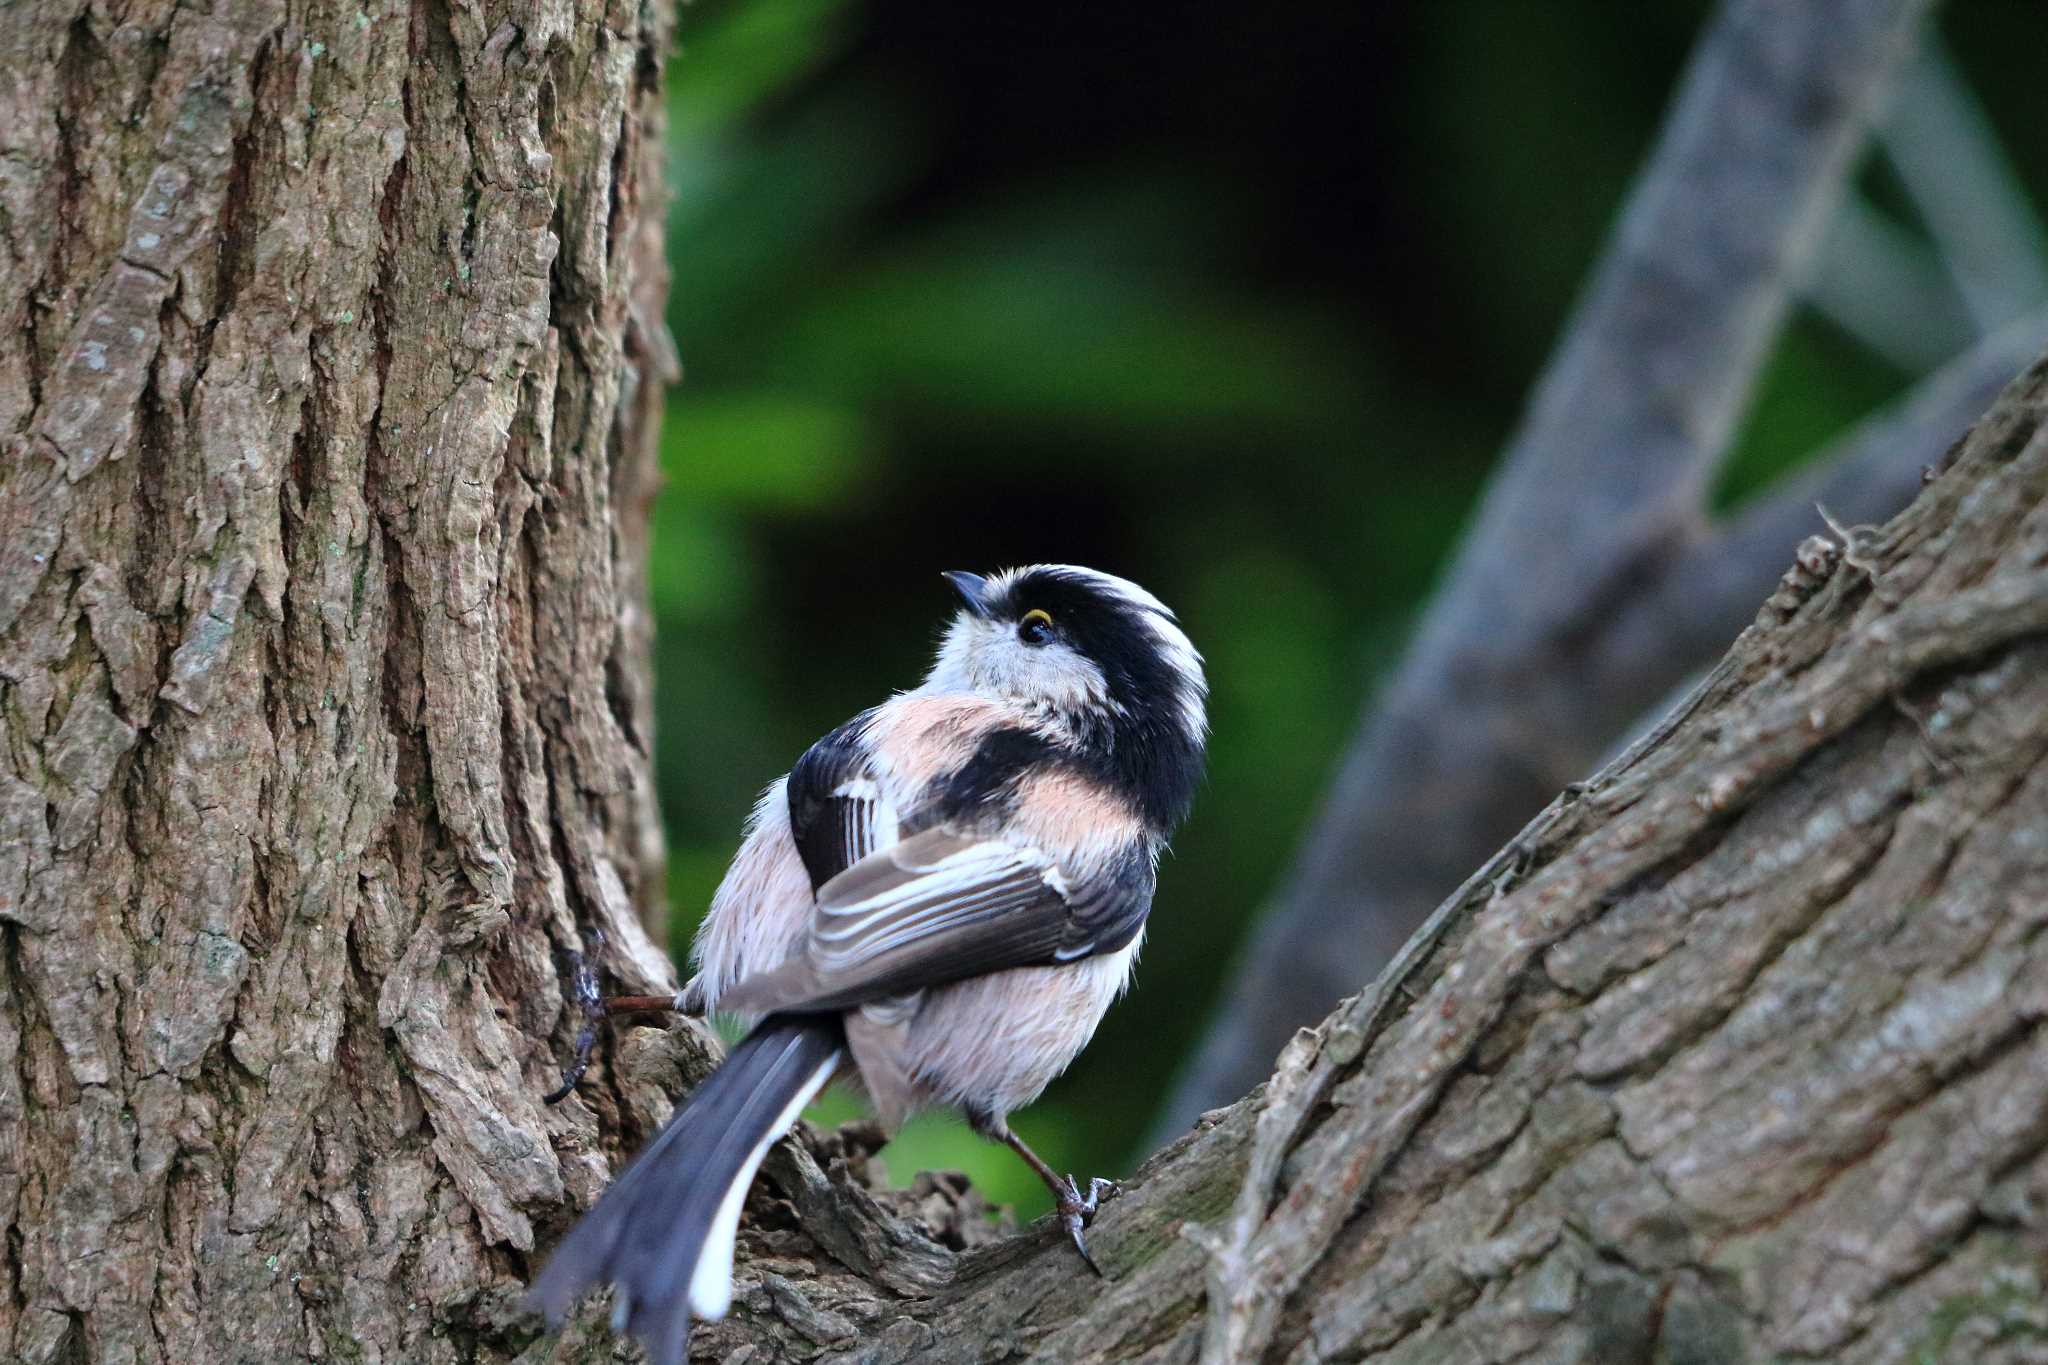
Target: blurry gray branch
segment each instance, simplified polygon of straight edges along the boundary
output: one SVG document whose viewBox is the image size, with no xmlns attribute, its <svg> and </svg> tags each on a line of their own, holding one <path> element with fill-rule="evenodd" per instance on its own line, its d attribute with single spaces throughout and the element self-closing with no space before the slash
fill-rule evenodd
<svg viewBox="0 0 2048 1365">
<path fill-rule="evenodd" d="M 1994 331 L 2048 298 L 2048 263 L 2044 263 L 2042 227 L 1983 110 L 1939 42 L 1931 42 L 1905 72 L 1897 98 L 1878 130 L 1881 147 L 1927 226 L 1958 293 L 1980 331 Z"/>
<path fill-rule="evenodd" d="M 1816 498 L 1846 523 L 1882 520 L 1908 502 L 1921 477 L 2048 334 L 2048 316 L 2036 310 L 1972 346 L 1790 483 L 1717 525 L 1706 498 L 1791 308 L 1815 276 L 1812 267 L 1876 114 L 1915 49 L 1927 0 L 1727 0 L 1703 32 L 1653 153 L 1456 557 L 1405 658 L 1370 709 L 1276 902 L 1261 924 L 1204 1042 L 1161 1116 L 1162 1135 L 1261 1082 L 1290 1034 L 1378 972 L 1442 895 L 1564 785 L 1583 775 L 1641 713 L 1721 651 L 1807 534 L 1821 529 Z M 1965 296 L 1953 315 L 1980 327 L 2013 297 L 2039 307 L 2012 254 L 2030 252 L 2025 211 L 1987 210 L 2000 223 L 1982 231 L 1935 206 L 1966 181 L 1974 203 L 2013 202 L 1994 149 L 1928 150 L 1941 139 L 1989 137 L 1952 73 L 1940 62 L 1918 66 L 1886 137 L 1930 223 L 1942 269 Z M 1921 307 L 1877 274 L 1896 306 Z"/>
<path fill-rule="evenodd" d="M 1869 349 L 1909 373 L 1939 365 L 1978 335 L 1994 332 L 2048 301 L 2048 267 L 2043 228 L 1986 117 L 1939 40 L 1930 40 L 1907 69 L 1878 130 L 1878 143 L 1929 232 L 1925 238 L 1890 219 L 1858 195 L 1848 195 L 1832 221 L 1804 291 L 1807 302 Z"/>
</svg>

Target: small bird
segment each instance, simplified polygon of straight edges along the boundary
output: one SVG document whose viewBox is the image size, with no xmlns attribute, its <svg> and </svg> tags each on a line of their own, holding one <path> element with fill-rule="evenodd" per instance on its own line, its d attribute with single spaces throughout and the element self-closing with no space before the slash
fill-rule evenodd
<svg viewBox="0 0 2048 1365">
<path fill-rule="evenodd" d="M 639 1337 L 655 1365 L 682 1362 L 692 1317 L 717 1321 L 730 1309 L 736 1231 L 745 1195 L 766 1152 L 836 1073 L 854 1071 L 887 1130 L 927 1105 L 958 1108 L 978 1134 L 1011 1146 L 1047 1184 L 1080 1256 L 1094 1269 L 1083 1232 L 1113 1182 L 1057 1176 L 1006 1124 L 1073 1061 L 1129 981 L 1154 893 L 1156 861 L 1201 781 L 1207 738 L 1203 661 L 1168 607 L 1132 581 L 1073 565 L 1039 565 L 996 574 L 946 573 L 962 600 L 923 684 L 859 715 L 815 744 L 762 796 L 692 948 L 696 973 L 672 1003 L 679 1012 L 749 1015 L 759 1021 L 556 1249 L 528 1298 L 556 1324 L 583 1293 L 604 1282 L 618 1286 L 613 1328 Z"/>
</svg>

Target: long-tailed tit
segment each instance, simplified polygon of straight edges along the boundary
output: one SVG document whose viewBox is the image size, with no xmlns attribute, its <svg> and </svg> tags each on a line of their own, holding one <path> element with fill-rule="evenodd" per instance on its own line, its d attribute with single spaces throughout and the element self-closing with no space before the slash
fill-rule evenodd
<svg viewBox="0 0 2048 1365">
<path fill-rule="evenodd" d="M 1033 1100 L 1080 1052 L 1130 978 L 1152 900 L 1157 856 L 1188 808 L 1204 767 L 1206 686 L 1201 658 L 1167 607 L 1135 583 L 1082 567 L 1041 565 L 994 575 L 946 574 L 964 600 L 922 685 L 863 713 L 819 741 L 763 796 L 694 944 L 695 973 L 675 1007 L 752 1016 L 759 1021 L 559 1246 L 531 1294 L 554 1321 L 595 1284 L 618 1285 L 615 1325 L 640 1337 L 656 1365 L 682 1361 L 691 1317 L 720 1319 L 730 1307 L 736 1230 L 746 1192 L 765 1153 L 836 1073 L 855 1071 L 887 1129 L 921 1106 L 955 1106 L 981 1135 L 1009 1144 L 1046 1182 L 1076 1246 L 1092 1267 L 1083 1232 L 1109 1182 L 1060 1177 L 1008 1129 L 1006 1115 Z"/>
</svg>

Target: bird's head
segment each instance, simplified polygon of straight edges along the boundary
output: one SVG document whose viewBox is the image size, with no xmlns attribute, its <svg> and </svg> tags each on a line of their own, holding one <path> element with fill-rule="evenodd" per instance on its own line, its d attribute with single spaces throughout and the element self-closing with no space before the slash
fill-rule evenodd
<svg viewBox="0 0 2048 1365">
<path fill-rule="evenodd" d="M 1040 713 L 1136 786 L 1150 813 L 1166 826 L 1178 822 L 1199 780 L 1207 733 L 1204 663 L 1173 614 L 1157 597 L 1129 580 L 1075 565 L 1035 565 L 984 576 L 959 570 L 945 574 L 964 602 L 946 633 L 926 686 L 935 690 L 966 691 L 1025 704 Z"/>
</svg>

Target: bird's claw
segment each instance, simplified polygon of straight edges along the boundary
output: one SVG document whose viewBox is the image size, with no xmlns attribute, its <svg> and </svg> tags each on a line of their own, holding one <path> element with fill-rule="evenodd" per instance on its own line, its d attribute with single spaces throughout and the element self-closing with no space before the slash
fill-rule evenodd
<svg viewBox="0 0 2048 1365">
<path fill-rule="evenodd" d="M 594 962 L 605 942 L 602 930 L 592 929 L 589 953 L 570 952 L 571 976 L 571 991 L 582 1018 L 572 1063 L 565 1071 L 560 1086 L 543 1097 L 543 1104 L 553 1106 L 572 1093 L 587 1069 L 596 1041 L 598 1025 L 605 1016 L 605 1007 Z"/>
<path fill-rule="evenodd" d="M 1056 1191 L 1056 1207 L 1061 1220 L 1084 1263 L 1098 1276 L 1105 1275 L 1088 1249 L 1084 1230 L 1090 1225 L 1102 1202 L 1115 1197 L 1121 1188 L 1115 1181 L 1099 1177 L 1091 1178 L 1085 1196 L 1071 1173 L 1065 1180 L 1065 1189 Z"/>
<path fill-rule="evenodd" d="M 622 995 L 607 998 L 602 993 L 593 961 L 605 942 L 603 931 L 592 929 L 590 953 L 568 953 L 571 969 L 571 994 L 582 1017 L 573 1060 L 556 1089 L 543 1096 L 543 1104 L 556 1105 L 574 1091 L 589 1066 L 601 1024 L 610 1016 L 646 1013 L 703 1013 L 701 990 L 694 980 L 675 996 Z"/>
</svg>

